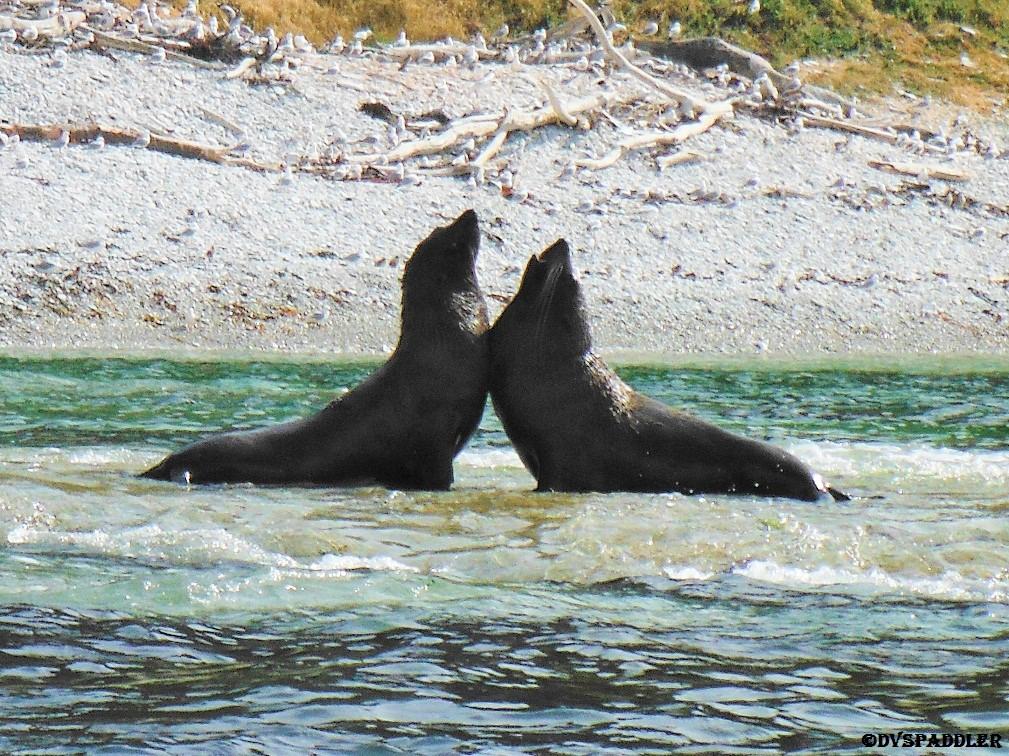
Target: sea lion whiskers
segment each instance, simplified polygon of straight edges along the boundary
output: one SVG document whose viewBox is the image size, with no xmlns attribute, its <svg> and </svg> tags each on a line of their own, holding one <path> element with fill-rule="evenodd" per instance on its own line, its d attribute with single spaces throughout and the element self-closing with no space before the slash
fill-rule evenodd
<svg viewBox="0 0 1009 756">
<path fill-rule="evenodd" d="M 558 283 L 563 270 L 561 265 L 552 265 L 547 273 L 547 277 L 539 294 L 536 305 L 536 319 L 533 336 L 533 341 L 538 344 L 544 330 L 557 289 Z"/>
</svg>

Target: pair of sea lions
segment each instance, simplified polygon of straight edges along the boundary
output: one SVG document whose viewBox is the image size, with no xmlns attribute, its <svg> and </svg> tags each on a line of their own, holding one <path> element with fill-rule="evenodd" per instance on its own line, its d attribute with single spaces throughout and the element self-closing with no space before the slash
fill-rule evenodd
<svg viewBox="0 0 1009 756">
<path fill-rule="evenodd" d="M 376 483 L 395 488 L 448 489 L 453 481 L 452 461 L 478 426 L 488 391 L 508 435 L 526 467 L 537 478 L 539 491 L 611 491 L 755 494 L 813 500 L 827 493 L 844 498 L 795 457 L 767 443 L 744 438 L 634 392 L 594 354 L 581 289 L 574 277 L 567 242 L 560 240 L 528 263 L 518 292 L 488 331 L 487 309 L 475 274 L 480 232 L 475 212 L 468 210 L 449 226 L 439 228 L 417 246 L 404 271 L 400 340 L 391 358 L 360 385 L 312 417 L 258 430 L 219 434 L 194 443 L 143 473 L 143 477 L 193 483 L 232 482 L 347 485 Z"/>
</svg>

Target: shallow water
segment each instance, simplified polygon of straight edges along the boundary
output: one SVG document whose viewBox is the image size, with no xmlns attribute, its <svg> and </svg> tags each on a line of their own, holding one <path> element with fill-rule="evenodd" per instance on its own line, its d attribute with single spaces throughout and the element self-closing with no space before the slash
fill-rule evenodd
<svg viewBox="0 0 1009 756">
<path fill-rule="evenodd" d="M 379 489 L 181 487 L 132 476 L 172 448 L 218 428 L 262 425 L 310 413 L 370 372 L 372 364 L 76 358 L 0 357 L 0 745 L 0 751 L 281 753 L 332 752 L 408 753 L 481 752 L 858 751 L 863 732 L 1009 732 L 1009 363 L 789 365 L 766 362 L 624 368 L 621 374 L 638 389 L 732 428 L 785 446 L 857 498 L 850 503 L 815 503 L 724 496 L 636 495 L 538 495 L 491 412 L 456 465 L 457 487 L 450 493 L 401 493 Z"/>
</svg>

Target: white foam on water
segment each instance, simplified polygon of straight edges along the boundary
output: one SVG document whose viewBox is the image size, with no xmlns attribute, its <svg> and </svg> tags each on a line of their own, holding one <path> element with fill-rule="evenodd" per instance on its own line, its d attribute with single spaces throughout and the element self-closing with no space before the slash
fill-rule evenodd
<svg viewBox="0 0 1009 756">
<path fill-rule="evenodd" d="M 672 580 L 693 581 L 705 581 L 714 577 L 715 573 L 709 571 L 705 571 L 689 566 L 665 566 L 662 571 L 664 576 Z"/>
<path fill-rule="evenodd" d="M 133 449 L 118 447 L 78 447 L 66 449 L 64 460 L 69 464 L 98 467 L 133 468 L 139 473 L 145 462 L 150 460 L 150 455 Z"/>
<path fill-rule="evenodd" d="M 5 449 L 0 456 L 0 463 L 43 467 L 47 469 L 55 469 L 80 466 L 141 471 L 147 463 L 156 461 L 150 453 L 126 447 L 110 446 L 73 446 L 71 447 L 28 447 Z"/>
<path fill-rule="evenodd" d="M 305 574 L 318 573 L 346 573 L 357 570 L 397 572 L 419 572 L 416 568 L 385 556 L 363 557 L 345 554 L 325 554 L 312 562 L 304 562 L 283 554 L 267 550 L 255 543 L 220 528 L 169 532 L 157 525 L 130 528 L 118 533 L 96 530 L 79 532 L 54 530 L 36 526 L 20 525 L 8 532 L 7 541 L 12 545 L 73 547 L 84 551 L 122 558 L 146 558 L 200 565 L 214 565 L 223 561 L 246 563 Z"/>
<path fill-rule="evenodd" d="M 993 578 L 984 580 L 966 578 L 958 572 L 950 571 L 934 576 L 908 576 L 892 574 L 877 568 L 862 571 L 824 565 L 810 568 L 779 564 L 775 562 L 763 560 L 753 560 L 731 570 L 732 574 L 763 582 L 790 587 L 815 587 L 832 586 L 858 588 L 866 588 L 879 593 L 901 593 L 937 599 L 959 601 L 987 601 L 999 603 L 1009 602 L 1009 580 Z"/>
<path fill-rule="evenodd" d="M 389 557 L 360 557 L 343 554 L 326 554 L 315 561 L 303 566 L 303 569 L 311 571 L 335 571 L 344 572 L 356 570 L 364 570 L 398 572 L 420 572 L 417 568 L 403 563 Z"/>
<path fill-rule="evenodd" d="M 830 480 L 832 476 L 873 479 L 886 475 L 898 480 L 914 480 L 918 489 L 929 481 L 976 481 L 1009 489 L 1009 450 L 958 449 L 917 444 L 904 445 L 879 443 L 817 441 L 788 444 L 787 449 Z"/>
<path fill-rule="evenodd" d="M 88 531 L 63 531 L 43 527 L 24 525 L 13 527 L 6 537 L 11 545 L 26 545 L 64 547 L 70 546 L 84 551 L 122 558 L 144 558 L 186 563 L 215 564 L 224 561 L 246 562 L 281 567 L 298 566 L 297 561 L 288 556 L 269 551 L 250 541 L 221 528 L 168 531 L 156 524 L 130 528 L 111 533 L 100 529 Z"/>
</svg>

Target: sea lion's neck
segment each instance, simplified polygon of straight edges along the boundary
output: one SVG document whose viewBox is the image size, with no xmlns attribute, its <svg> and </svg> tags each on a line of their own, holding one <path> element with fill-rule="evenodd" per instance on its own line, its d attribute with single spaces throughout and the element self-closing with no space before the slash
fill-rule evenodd
<svg viewBox="0 0 1009 756">
<path fill-rule="evenodd" d="M 433 302 L 430 298 L 420 299 L 404 298 L 399 345 L 400 349 L 415 344 L 428 348 L 442 342 L 471 342 L 482 336 L 488 329 L 487 310 L 485 301 L 479 291 L 458 291 L 448 295 L 447 301 Z"/>
<path fill-rule="evenodd" d="M 619 415 L 627 415 L 633 407 L 635 392 L 598 356 L 590 349 L 582 357 L 580 367 L 589 386 L 606 400 L 610 414 Z"/>
</svg>

